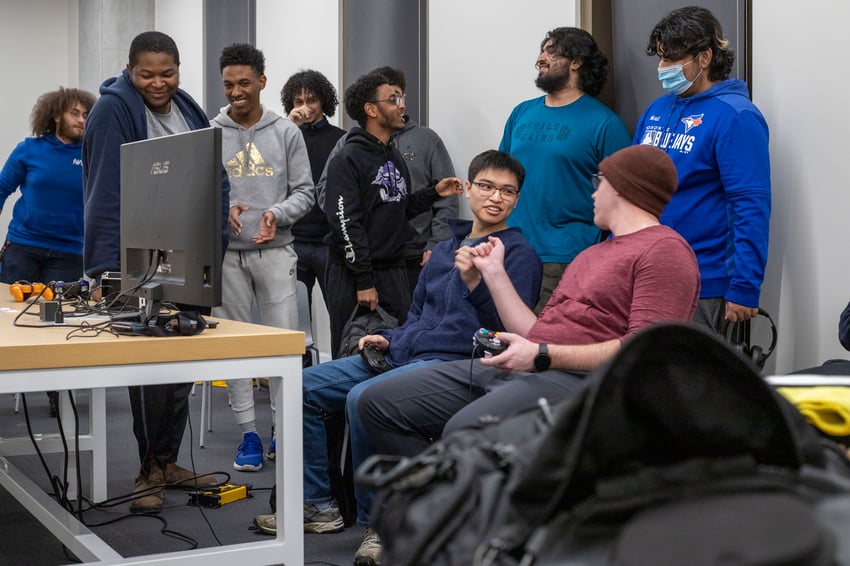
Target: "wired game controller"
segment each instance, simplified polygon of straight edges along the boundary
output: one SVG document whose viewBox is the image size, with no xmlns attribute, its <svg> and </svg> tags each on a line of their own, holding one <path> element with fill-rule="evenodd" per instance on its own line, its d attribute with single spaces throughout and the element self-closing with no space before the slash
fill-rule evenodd
<svg viewBox="0 0 850 566">
<path fill-rule="evenodd" d="M 508 344 L 501 342 L 498 337 L 498 332 L 492 331 L 481 327 L 473 336 L 473 342 L 476 349 L 480 349 L 484 351 L 484 357 L 489 357 L 499 354 L 508 348 Z"/>
<path fill-rule="evenodd" d="M 363 349 L 360 350 L 360 355 L 374 373 L 379 374 L 391 369 L 388 362 L 386 360 L 383 352 L 374 344 L 366 344 Z"/>
</svg>

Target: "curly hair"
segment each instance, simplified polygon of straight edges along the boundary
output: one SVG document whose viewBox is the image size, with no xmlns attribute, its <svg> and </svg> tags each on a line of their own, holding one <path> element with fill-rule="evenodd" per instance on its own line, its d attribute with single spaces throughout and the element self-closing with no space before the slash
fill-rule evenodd
<svg viewBox="0 0 850 566">
<path fill-rule="evenodd" d="M 164 53 L 172 56 L 176 65 L 180 64 L 179 52 L 175 42 L 171 37 L 161 32 L 155 31 L 147 31 L 139 34 L 132 40 L 129 52 L 129 66 L 134 67 L 138 62 L 139 55 L 143 53 Z"/>
<path fill-rule="evenodd" d="M 78 101 L 89 112 L 95 102 L 95 96 L 87 91 L 74 88 L 65 88 L 61 87 L 57 90 L 42 94 L 38 99 L 31 112 L 30 121 L 33 135 L 37 137 L 56 133 L 56 124 L 55 119 L 74 106 Z"/>
<path fill-rule="evenodd" d="M 406 92 L 406 81 L 404 73 L 399 69 L 388 66 L 382 66 L 370 71 L 369 74 L 380 74 L 386 77 L 389 84 L 400 87 L 402 92 Z"/>
<path fill-rule="evenodd" d="M 317 71 L 308 69 L 297 72 L 288 79 L 281 90 L 281 102 L 287 115 L 294 109 L 294 98 L 304 91 L 311 93 L 320 100 L 322 112 L 329 117 L 334 116 L 339 102 L 336 89 L 324 75 Z"/>
<path fill-rule="evenodd" d="M 517 180 L 517 190 L 521 189 L 525 179 L 526 174 L 524 166 L 514 157 L 506 153 L 495 150 L 486 150 L 473 158 L 468 169 L 468 178 L 470 181 L 475 180 L 477 176 L 480 172 L 488 169 L 499 170 L 505 170 L 513 174 Z"/>
<path fill-rule="evenodd" d="M 346 90 L 344 94 L 344 102 L 347 113 L 354 120 L 364 129 L 367 121 L 367 115 L 364 108 L 365 103 L 375 100 L 377 89 L 384 84 L 390 84 L 385 75 L 372 73 L 361 76 L 351 85 Z"/>
<path fill-rule="evenodd" d="M 579 28 L 571 27 L 559 27 L 548 32 L 540 45 L 541 53 L 547 41 L 552 40 L 553 46 L 559 54 L 572 61 L 580 61 L 581 65 L 579 69 L 579 88 L 592 96 L 598 95 L 606 83 L 608 75 L 608 59 L 601 51 L 591 34 Z"/>
<path fill-rule="evenodd" d="M 265 66 L 265 58 L 263 53 L 250 44 L 238 44 L 234 43 L 224 48 L 219 59 L 220 72 L 226 67 L 233 65 L 243 65 L 250 66 L 259 76 L 264 74 Z"/>
<path fill-rule="evenodd" d="M 681 60 L 689 56 L 696 56 L 701 52 L 711 48 L 712 58 L 709 68 L 709 80 L 714 81 L 726 80 L 729 76 L 735 59 L 734 51 L 730 49 L 728 40 L 724 38 L 720 23 L 710 11 L 698 6 L 690 6 L 673 10 L 662 18 L 652 31 L 645 51 L 647 55 L 657 55 L 673 61 Z"/>
</svg>

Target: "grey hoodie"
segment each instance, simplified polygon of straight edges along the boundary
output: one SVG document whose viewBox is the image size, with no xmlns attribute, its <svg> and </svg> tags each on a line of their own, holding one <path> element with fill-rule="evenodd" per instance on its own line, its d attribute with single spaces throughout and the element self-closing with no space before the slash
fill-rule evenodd
<svg viewBox="0 0 850 566">
<path fill-rule="evenodd" d="M 228 116 L 229 104 L 211 122 L 212 126 L 222 128 L 222 159 L 231 184 L 230 207 L 240 204 L 248 205 L 248 209 L 240 217 L 243 227 L 240 236 L 231 235 L 228 250 L 249 250 L 284 246 L 292 242 L 291 226 L 310 211 L 315 201 L 311 170 L 305 142 L 299 129 L 295 124 L 272 111 L 264 108 L 260 120 L 247 131 Z M 274 212 L 277 228 L 275 240 L 264 244 L 256 244 L 251 240 L 258 231 L 261 217 L 265 211 Z"/>
</svg>

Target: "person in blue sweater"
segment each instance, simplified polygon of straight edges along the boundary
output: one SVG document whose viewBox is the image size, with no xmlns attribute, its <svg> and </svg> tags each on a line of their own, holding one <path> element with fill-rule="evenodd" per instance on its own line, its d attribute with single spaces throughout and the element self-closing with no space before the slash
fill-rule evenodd
<svg viewBox="0 0 850 566">
<path fill-rule="evenodd" d="M 83 135 L 88 114 L 95 102 L 94 94 L 74 88 L 61 88 L 41 95 L 31 113 L 31 125 L 33 136 L 25 139 L 16 146 L 0 172 L 0 213 L 9 196 L 19 189 L 21 194 L 14 206 L 5 242 L 0 247 L 0 282 L 11 284 L 20 280 L 47 283 L 54 281 L 77 281 L 83 276 L 83 201 L 81 152 Z M 48 394 L 50 416 L 56 416 L 58 409 L 58 394 L 51 390 Z"/>
<path fill-rule="evenodd" d="M 642 115 L 637 126 L 633 143 L 653 145 L 667 152 L 676 165 L 679 180 L 678 189 L 661 217 L 661 222 L 679 232 L 693 248 L 699 263 L 701 282 L 700 302 L 694 321 L 722 333 L 727 322 L 745 321 L 757 316 L 760 291 L 767 259 L 771 202 L 771 190 L 767 122 L 750 99 L 747 85 L 740 80 L 728 78 L 735 58 L 717 20 L 707 9 L 692 6 L 675 10 L 664 16 L 651 32 L 646 52 L 659 57 L 658 78 L 668 94 L 655 100 Z"/>
<path fill-rule="evenodd" d="M 191 96 L 179 88 L 179 52 L 172 38 L 160 32 L 148 31 L 137 35 L 131 42 L 127 67 L 120 76 L 109 78 L 100 87 L 100 97 L 90 113 L 83 141 L 83 172 L 85 199 L 84 269 L 87 275 L 98 280 L 104 271 L 120 271 L 120 144 L 210 127 L 208 118 Z M 138 444 L 140 467 L 133 491 L 139 495 L 129 504 L 131 512 L 156 513 L 161 510 L 166 485 L 197 485 L 215 483 L 212 476 L 195 477 L 194 472 L 175 464 L 188 416 L 188 397 L 192 383 L 129 387 L 134 433 Z M 226 249 L 228 240 L 229 182 L 222 172 L 222 249 Z"/>
<path fill-rule="evenodd" d="M 5 243 L 0 254 L 0 282 L 11 283 L 20 280 L 48 283 L 52 281 L 77 281 L 83 276 L 83 199 L 81 147 L 87 117 L 95 101 L 94 95 L 86 91 L 72 88 L 62 88 L 41 95 L 32 110 L 31 119 L 32 137 L 26 138 L 15 147 L 0 172 L 0 212 L 8 198 L 20 188 L 20 197 L 15 203 Z"/>
<path fill-rule="evenodd" d="M 473 334 L 482 326 L 496 331 L 504 328 L 488 289 L 471 262 L 470 248 L 494 235 L 506 243 L 506 268 L 523 301 L 532 307 L 538 298 L 542 268 L 539 258 L 518 228 L 508 228 L 506 221 L 516 205 L 525 176 L 525 170 L 517 160 L 502 152 L 489 150 L 475 157 L 469 166 L 466 194 L 473 217 L 472 221 L 449 219 L 453 237 L 436 245 L 420 276 L 406 320 L 403 325 L 384 334 L 361 338 L 360 347 L 370 344 L 382 350 L 391 369 L 377 377 L 360 356 L 344 358 L 305 369 L 303 376 L 304 406 L 304 519 L 306 532 L 335 532 L 342 528 L 343 523 L 330 491 L 323 416 L 345 409 L 350 429 L 354 468 L 372 453 L 354 409 L 360 393 L 369 385 L 434 363 L 470 358 Z M 356 491 L 358 523 L 368 527 L 370 495 L 357 486 Z"/>
</svg>

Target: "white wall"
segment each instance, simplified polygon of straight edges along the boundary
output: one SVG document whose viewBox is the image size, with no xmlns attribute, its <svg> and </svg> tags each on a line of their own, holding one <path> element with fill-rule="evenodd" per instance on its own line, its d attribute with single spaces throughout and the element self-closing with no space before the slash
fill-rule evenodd
<svg viewBox="0 0 850 566">
<path fill-rule="evenodd" d="M 42 94 L 60 87 L 78 87 L 77 19 L 78 5 L 77 1 L 43 0 L 30 0 L 23 2 L 16 0 L 0 0 L 0 52 L 6 54 L 7 69 L 5 74 L 2 98 L 4 112 L 0 112 L 0 165 L 4 163 L 15 146 L 24 138 L 31 135 L 29 124 L 30 113 L 38 97 Z M 3 204 L 0 216 L 0 241 L 4 239 L 14 203 L 19 196 L 18 191 Z"/>
<path fill-rule="evenodd" d="M 850 45 L 845 23 L 850 17 L 850 5 L 844 0 L 825 0 L 810 5 L 813 9 L 801 9 L 800 3 L 790 0 L 753 0 L 753 100 L 765 115 L 770 127 L 773 207 L 768 270 L 761 303 L 774 314 L 780 330 L 780 338 L 776 358 L 776 373 L 817 365 L 830 358 L 850 356 L 837 342 L 837 322 L 840 313 L 850 298 L 850 260 L 847 251 L 847 221 L 850 208 L 850 162 L 846 137 L 850 127 L 850 115 L 846 111 L 846 61 Z"/>
<path fill-rule="evenodd" d="M 203 0 L 155 0 L 155 29 L 172 37 L 178 47 L 180 55 L 180 86 L 204 107 L 204 100 L 203 7 Z"/>
<path fill-rule="evenodd" d="M 498 147 L 506 119 L 515 105 L 522 101 L 543 94 L 534 85 L 536 72 L 533 66 L 539 53 L 540 43 L 548 30 L 561 26 L 575 26 L 577 21 L 576 2 L 560 0 L 534 0 L 533 4 L 516 0 L 430 0 L 428 24 L 429 64 L 429 124 L 442 138 L 452 157 L 458 176 L 465 180 L 469 161 L 480 152 Z"/>
<path fill-rule="evenodd" d="M 256 0 L 257 15 L 256 34 L 256 46 L 264 52 L 266 59 L 267 86 L 261 95 L 262 104 L 283 115 L 283 109 L 280 99 L 280 92 L 287 79 L 293 74 L 303 69 L 313 69 L 325 75 L 338 90 L 340 100 L 345 86 L 340 84 L 340 49 L 339 0 L 312 0 L 308 2 L 291 0 Z M 339 125 L 339 116 L 343 109 L 338 107 L 337 115 L 329 121 Z"/>
</svg>

